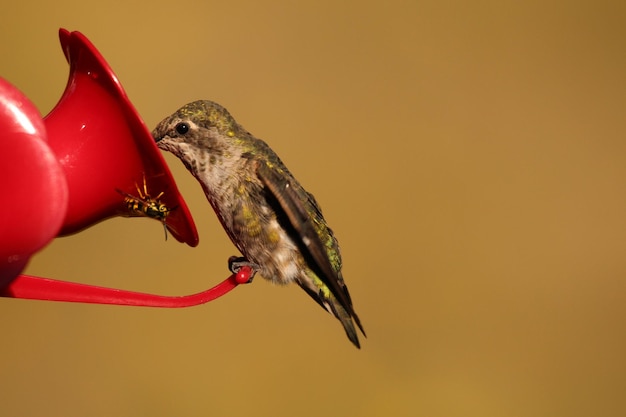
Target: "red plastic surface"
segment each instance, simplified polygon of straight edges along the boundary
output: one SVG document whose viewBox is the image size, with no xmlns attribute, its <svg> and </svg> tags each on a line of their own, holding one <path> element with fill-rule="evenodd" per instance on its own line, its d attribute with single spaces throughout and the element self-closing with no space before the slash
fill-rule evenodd
<svg viewBox="0 0 626 417">
<path fill-rule="evenodd" d="M 87 303 L 158 307 L 177 308 L 194 306 L 211 301 L 227 293 L 240 284 L 251 282 L 253 271 L 248 267 L 242 267 L 238 273 L 232 275 L 221 283 L 210 289 L 199 293 L 185 296 L 162 296 L 82 284 L 25 275 L 21 275 L 5 288 L 0 290 L 0 296 L 16 298 Z"/>
<path fill-rule="evenodd" d="M 54 155 L 46 143 L 46 133 L 40 114 L 32 103 L 17 89 L 5 80 L 0 78 L 0 177 L 2 181 L 0 212 L 0 287 L 18 275 L 25 266 L 32 254 L 39 250 L 55 237 L 61 226 L 65 216 L 68 197 L 67 186 L 63 172 Z"/>
<path fill-rule="evenodd" d="M 114 73 L 94 46 L 80 33 L 61 29 L 59 34 L 62 47 L 70 66 L 70 74 L 66 90 L 56 106 L 44 119 L 48 137 L 48 143 L 64 170 L 69 190 L 68 210 L 60 235 L 75 233 L 100 221 L 116 215 L 130 215 L 119 190 L 137 196 L 136 186 L 142 187 L 145 177 L 147 191 L 153 197 L 163 193 L 159 200 L 172 210 L 166 219 L 167 228 L 177 240 L 195 247 L 198 243 L 198 237 L 194 222 L 183 198 L 180 194 L 169 170 L 149 131 L 131 103 Z"/>
</svg>

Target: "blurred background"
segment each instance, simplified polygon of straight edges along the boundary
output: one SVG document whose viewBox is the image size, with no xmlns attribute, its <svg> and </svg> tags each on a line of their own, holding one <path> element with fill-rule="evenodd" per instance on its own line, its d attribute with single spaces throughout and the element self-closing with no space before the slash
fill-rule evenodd
<svg viewBox="0 0 626 417">
<path fill-rule="evenodd" d="M 3 325 L 0 406 L 5 416 L 522 416 L 622 416 L 626 414 L 626 41 L 626 3 L 619 1 L 481 1 L 293 2 L 141 1 L 80 2 L 76 1 L 35 2 L 24 0 L 3 4 L 0 31 L 0 75 L 23 91 L 46 115 L 63 93 L 69 71 L 56 36 L 59 27 L 82 31 L 106 58 L 150 129 L 184 103 L 201 98 L 219 101 L 250 131 L 269 142 L 300 181 L 317 197 L 342 246 L 345 277 L 368 335 L 360 352 L 350 344 L 338 323 L 296 287 L 276 287 L 259 278 L 212 303 L 182 310 L 153 309 L 0 299 Z M 182 295 L 201 291 L 228 277 L 227 257 L 237 254 L 197 184 L 176 158 L 166 157 L 197 224 L 201 243 L 195 249 L 163 237 L 162 224 L 150 219 L 110 219 L 74 236 L 57 239 L 31 259 L 27 274 L 168 295 Z"/>
</svg>

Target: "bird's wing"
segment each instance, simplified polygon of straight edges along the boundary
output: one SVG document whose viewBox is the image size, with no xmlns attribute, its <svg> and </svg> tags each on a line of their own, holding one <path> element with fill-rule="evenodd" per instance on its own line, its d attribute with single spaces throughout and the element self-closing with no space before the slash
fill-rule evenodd
<svg viewBox="0 0 626 417">
<path fill-rule="evenodd" d="M 285 176 L 278 171 L 276 167 L 272 168 L 265 162 L 259 162 L 257 166 L 257 173 L 262 182 L 276 199 L 289 222 L 301 240 L 302 245 L 306 250 L 315 264 L 314 270 L 320 274 L 320 278 L 327 285 L 343 306 L 350 314 L 354 315 L 352 304 L 346 287 L 338 271 L 334 268 L 325 245 L 318 233 L 312 219 L 310 209 L 314 210 L 316 217 L 316 221 L 324 222 L 319 207 L 307 192 L 296 181 L 285 181 Z M 341 267 L 340 262 L 337 258 L 337 268 Z M 338 248 L 335 249 L 339 258 Z"/>
</svg>

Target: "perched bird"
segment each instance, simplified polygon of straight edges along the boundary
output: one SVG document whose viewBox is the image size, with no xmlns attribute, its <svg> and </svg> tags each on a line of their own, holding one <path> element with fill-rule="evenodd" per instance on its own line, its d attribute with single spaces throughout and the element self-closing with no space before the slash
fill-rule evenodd
<svg viewBox="0 0 626 417">
<path fill-rule="evenodd" d="M 296 283 L 316 301 L 340 321 L 353 344 L 361 348 L 354 323 L 366 335 L 355 311 L 341 272 L 342 263 L 338 242 L 328 226 L 314 197 L 302 187 L 271 148 L 243 128 L 224 107 L 212 101 L 202 100 L 187 104 L 159 123 L 152 134 L 159 148 L 170 152 L 179 158 L 200 183 L 206 196 L 231 240 L 244 257 L 230 260 L 233 272 L 243 265 L 249 265 L 264 278 L 279 284 Z"/>
</svg>

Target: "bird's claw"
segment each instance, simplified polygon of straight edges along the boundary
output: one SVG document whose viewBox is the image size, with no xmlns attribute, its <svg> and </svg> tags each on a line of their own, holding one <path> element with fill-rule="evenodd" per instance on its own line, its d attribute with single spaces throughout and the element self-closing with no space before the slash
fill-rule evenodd
<svg viewBox="0 0 626 417">
<path fill-rule="evenodd" d="M 251 283 L 256 273 L 260 268 L 258 265 L 249 261 L 244 257 L 231 256 L 228 260 L 228 265 L 230 272 L 234 274 L 238 274 L 242 267 L 250 267 L 251 271 L 248 282 L 246 283 Z"/>
</svg>

